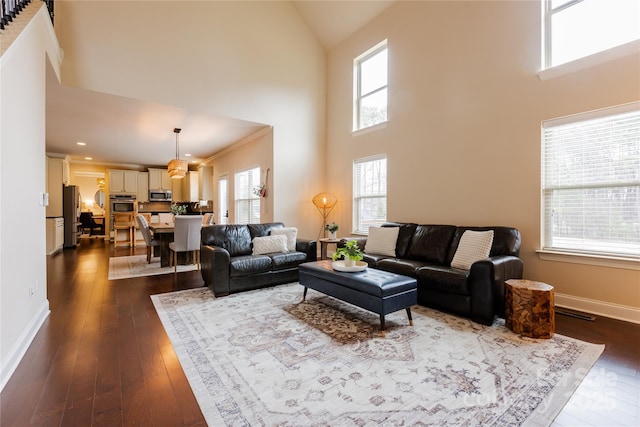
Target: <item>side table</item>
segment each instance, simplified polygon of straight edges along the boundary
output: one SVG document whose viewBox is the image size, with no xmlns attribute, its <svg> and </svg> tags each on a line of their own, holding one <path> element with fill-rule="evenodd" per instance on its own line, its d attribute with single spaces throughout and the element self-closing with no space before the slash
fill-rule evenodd
<svg viewBox="0 0 640 427">
<path fill-rule="evenodd" d="M 337 248 L 337 244 L 342 240 L 340 239 L 320 238 L 322 239 L 319 239 L 321 250 L 321 260 L 328 259 L 327 252 L 327 248 L 329 244 L 336 244 Z"/>
<path fill-rule="evenodd" d="M 545 283 L 528 280 L 509 279 L 505 283 L 505 321 L 506 327 L 515 333 L 528 337 L 550 339 L 555 333 L 554 287 Z"/>
</svg>

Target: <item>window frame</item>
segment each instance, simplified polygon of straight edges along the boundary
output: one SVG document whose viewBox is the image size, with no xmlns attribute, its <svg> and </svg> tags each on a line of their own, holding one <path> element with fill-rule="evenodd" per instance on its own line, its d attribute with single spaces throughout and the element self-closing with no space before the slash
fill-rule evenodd
<svg viewBox="0 0 640 427">
<path fill-rule="evenodd" d="M 217 187 L 218 191 L 218 224 L 228 224 L 229 216 L 229 178 L 227 174 L 223 174 L 218 179 L 218 183 Z M 224 183 L 224 190 L 222 187 Z"/>
<path fill-rule="evenodd" d="M 571 248 L 556 246 L 549 242 L 549 234 L 548 225 L 550 221 L 546 200 L 548 192 L 563 190 L 557 185 L 546 186 L 546 172 L 547 168 L 546 157 L 547 144 L 545 138 L 545 130 L 557 127 L 585 122 L 585 125 L 593 124 L 593 121 L 635 112 L 640 114 L 640 102 L 631 103 L 584 113 L 580 113 L 565 117 L 543 121 L 541 125 L 541 182 L 540 205 L 541 209 L 540 224 L 540 249 L 536 251 L 541 259 L 592 265 L 603 265 L 608 267 L 640 270 L 640 254 L 599 250 L 590 250 L 582 248 Z M 594 187 L 594 183 L 586 183 L 579 185 L 571 185 L 571 189 L 589 189 Z M 611 181 L 605 188 L 613 188 L 620 185 L 624 182 Z M 631 181 L 631 185 L 640 188 L 640 180 Z"/>
<path fill-rule="evenodd" d="M 254 189 L 255 187 L 260 185 L 261 168 L 258 166 L 239 171 L 234 173 L 234 216 L 236 224 L 245 224 L 260 223 L 260 196 L 255 194 Z M 239 188 L 239 176 L 246 173 L 249 173 L 248 185 L 247 190 L 248 194 L 248 198 L 238 198 Z M 246 203 L 248 204 L 248 215 L 247 222 L 243 222 L 244 220 L 239 217 L 241 210 L 241 204 Z M 258 214 L 257 218 L 252 216 L 253 209 L 256 202 L 257 202 L 258 206 L 257 210 Z"/>
<path fill-rule="evenodd" d="M 595 51 L 590 53 L 556 65 L 552 65 L 552 45 L 553 33 L 551 24 L 553 15 L 583 2 L 585 0 L 570 0 L 559 6 L 552 8 L 551 4 L 553 0 L 542 0 L 541 3 L 543 28 L 541 33 L 542 37 L 541 69 L 539 75 L 542 80 L 564 74 L 563 72 L 546 72 L 550 70 L 555 70 L 559 68 L 568 68 L 567 72 L 578 70 L 613 59 L 637 52 L 637 46 L 640 42 L 640 38 L 625 43 L 612 46 L 603 50 Z M 594 58 L 586 61 L 585 58 Z M 577 63 L 580 65 L 572 65 Z"/>
<path fill-rule="evenodd" d="M 388 155 L 385 153 L 357 159 L 354 159 L 353 163 L 352 178 L 353 195 L 352 204 L 352 234 L 368 235 L 368 227 L 377 224 L 381 224 L 387 221 L 388 195 Z M 384 160 L 385 164 L 385 183 L 384 194 L 366 195 L 361 195 L 358 186 L 359 179 L 356 174 L 360 165 L 381 161 Z M 384 197 L 385 215 L 383 219 L 368 225 L 366 229 L 362 228 L 361 207 L 360 202 L 365 199 L 379 199 Z"/>
<path fill-rule="evenodd" d="M 388 122 L 388 104 L 389 96 L 388 89 L 389 85 L 388 70 L 389 66 L 388 57 L 388 40 L 385 39 L 354 59 L 354 78 L 353 82 L 354 86 L 353 126 L 352 131 L 356 132 L 382 125 Z M 362 78 L 362 64 L 384 50 L 387 50 L 387 78 L 385 84 L 365 94 L 361 94 Z M 387 98 L 386 103 L 387 111 L 385 120 L 367 126 L 361 125 L 362 111 L 362 100 L 367 97 L 372 96 L 383 90 L 387 90 Z"/>
</svg>

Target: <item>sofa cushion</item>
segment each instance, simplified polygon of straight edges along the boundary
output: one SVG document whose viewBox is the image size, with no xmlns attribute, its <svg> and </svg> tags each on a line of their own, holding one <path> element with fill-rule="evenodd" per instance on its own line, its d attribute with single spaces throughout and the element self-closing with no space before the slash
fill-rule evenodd
<svg viewBox="0 0 640 427">
<path fill-rule="evenodd" d="M 416 277 L 416 270 L 421 267 L 428 263 L 418 260 L 411 260 L 396 258 L 386 258 L 378 261 L 376 268 L 386 271 L 411 277 Z"/>
<path fill-rule="evenodd" d="M 416 271 L 418 282 L 418 286 L 443 292 L 459 294 L 460 295 L 470 295 L 468 284 L 469 270 L 458 270 L 447 267 L 436 265 L 431 266 L 420 268 Z"/>
<path fill-rule="evenodd" d="M 456 226 L 446 225 L 418 225 L 416 229 L 409 248 L 407 256 L 408 259 L 420 260 L 432 262 L 442 265 L 447 265 L 447 257 L 452 239 L 456 230 Z"/>
<path fill-rule="evenodd" d="M 276 235 L 272 236 L 257 237 L 253 239 L 253 255 L 259 255 L 271 253 L 275 253 L 288 252 L 287 245 L 287 240 L 286 236 L 282 235 Z"/>
<path fill-rule="evenodd" d="M 396 256 L 396 244 L 399 231 L 399 227 L 369 227 L 368 237 L 366 242 L 364 252 L 370 254 L 384 255 L 394 257 Z"/>
<path fill-rule="evenodd" d="M 275 223 L 252 224 L 248 224 L 247 226 L 249 230 L 252 240 L 256 237 L 262 237 L 270 235 L 271 230 L 275 228 L 280 228 L 284 227 L 284 224 L 280 222 L 273 222 Z"/>
<path fill-rule="evenodd" d="M 466 230 L 482 231 L 493 230 L 494 234 L 493 243 L 489 256 L 508 255 L 518 257 L 521 243 L 521 237 L 520 233 L 516 228 L 500 226 L 476 227 L 463 226 L 457 228 L 452 241 L 448 256 L 448 260 L 445 264 L 449 266 L 457 249 L 460 239 Z"/>
<path fill-rule="evenodd" d="M 236 277 L 268 272 L 272 270 L 272 260 L 269 256 L 263 255 L 249 255 L 245 256 L 231 257 L 229 265 L 229 273 L 230 277 Z"/>
<path fill-rule="evenodd" d="M 307 261 L 307 257 L 306 253 L 293 251 L 295 252 L 292 252 L 272 254 L 268 255 L 272 258 L 272 270 L 281 270 L 285 269 L 294 268 L 300 264 Z"/>
<path fill-rule="evenodd" d="M 277 227 L 270 230 L 270 235 L 284 235 L 287 240 L 287 249 L 291 252 L 296 251 L 297 227 Z"/>
<path fill-rule="evenodd" d="M 411 241 L 416 229 L 417 225 L 418 224 L 412 223 L 389 222 L 383 224 L 382 227 L 399 227 L 399 231 L 397 240 L 396 245 L 396 256 L 400 258 L 407 258 L 407 254 Z"/>
<path fill-rule="evenodd" d="M 231 224 L 227 225 L 214 225 L 202 228 L 201 233 L 201 242 L 203 245 L 218 246 L 228 251 L 231 257 L 237 256 L 248 255 L 252 254 L 251 241 L 251 236 L 247 225 Z"/>
<path fill-rule="evenodd" d="M 474 262 L 487 258 L 489 255 L 492 245 L 494 234 L 493 230 L 483 231 L 466 230 L 462 236 L 459 244 L 451 263 L 451 267 L 465 270 L 469 270 Z"/>
</svg>

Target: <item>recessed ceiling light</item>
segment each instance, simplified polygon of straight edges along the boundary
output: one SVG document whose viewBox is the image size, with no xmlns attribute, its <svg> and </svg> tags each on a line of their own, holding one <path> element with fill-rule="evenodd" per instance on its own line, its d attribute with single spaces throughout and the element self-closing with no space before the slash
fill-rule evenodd
<svg viewBox="0 0 640 427">
<path fill-rule="evenodd" d="M 77 142 L 77 145 L 84 146 L 86 146 L 86 143 L 84 142 Z"/>
<path fill-rule="evenodd" d="M 85 160 L 92 160 L 92 157 L 85 157 Z"/>
<path fill-rule="evenodd" d="M 186 153 L 185 156 L 186 157 L 191 157 L 191 154 Z"/>
</svg>

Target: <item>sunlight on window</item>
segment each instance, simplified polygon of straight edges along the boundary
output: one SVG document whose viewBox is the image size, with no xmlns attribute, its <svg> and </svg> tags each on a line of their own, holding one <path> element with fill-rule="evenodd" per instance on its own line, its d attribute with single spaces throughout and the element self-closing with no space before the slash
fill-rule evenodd
<svg viewBox="0 0 640 427">
<path fill-rule="evenodd" d="M 354 60 L 355 72 L 354 74 L 355 78 L 354 84 L 355 92 L 354 115 L 354 130 L 362 129 L 387 121 L 387 107 L 388 95 L 387 91 L 388 75 L 388 51 L 386 45 L 386 41 L 384 41 Z"/>
<path fill-rule="evenodd" d="M 636 40 L 640 38 L 640 0 L 547 0 L 546 23 L 546 47 L 548 51 L 546 56 L 547 68 L 562 64 Z"/>
</svg>

